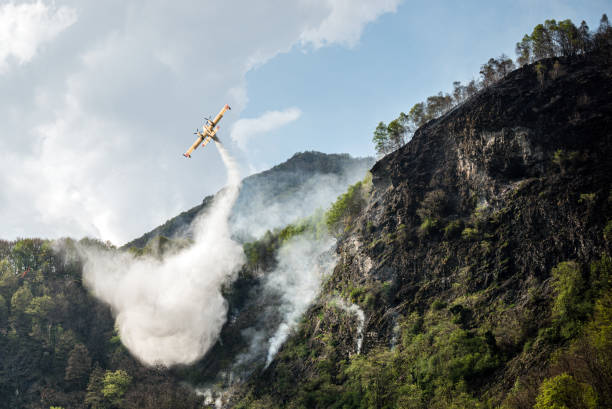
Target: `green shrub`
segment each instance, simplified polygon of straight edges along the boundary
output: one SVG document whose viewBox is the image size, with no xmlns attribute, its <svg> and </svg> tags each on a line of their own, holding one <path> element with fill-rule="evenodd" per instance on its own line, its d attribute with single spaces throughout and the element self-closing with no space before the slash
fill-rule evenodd
<svg viewBox="0 0 612 409">
<path fill-rule="evenodd" d="M 339 196 L 337 200 L 331 206 L 325 215 L 325 222 L 328 228 L 332 232 L 338 232 L 347 229 L 352 221 L 359 213 L 366 204 L 363 182 L 360 181 L 348 188 L 347 192 Z"/>
<path fill-rule="evenodd" d="M 558 166 L 562 174 L 574 167 L 581 161 L 585 160 L 584 155 L 582 155 L 577 151 L 573 151 L 567 152 L 559 148 L 553 155 L 553 163 Z"/>
<path fill-rule="evenodd" d="M 547 69 L 545 65 L 540 62 L 538 62 L 535 67 L 537 77 L 538 81 L 540 83 L 540 87 L 544 85 L 546 69 Z"/>
<path fill-rule="evenodd" d="M 474 239 L 478 238 L 480 233 L 479 233 L 478 229 L 474 228 L 467 227 L 462 231 L 461 235 L 463 239 L 473 240 Z"/>
<path fill-rule="evenodd" d="M 433 219 L 429 217 L 426 217 L 423 221 L 419 228 L 419 236 L 424 237 L 428 235 L 434 231 L 437 227 L 439 222 L 437 219 Z"/>
<path fill-rule="evenodd" d="M 580 193 L 579 203 L 584 203 L 585 201 L 588 205 L 588 203 L 592 203 L 595 199 L 596 198 L 596 194 L 595 193 L 591 193 L 587 194 L 588 193 L 582 193 L 581 195 Z"/>
<path fill-rule="evenodd" d="M 603 232 L 604 238 L 607 241 L 612 241 L 612 220 L 608 220 Z"/>
<path fill-rule="evenodd" d="M 556 293 L 552 311 L 556 322 L 560 325 L 561 335 L 567 338 L 576 335 L 580 328 L 581 322 L 585 320 L 592 307 L 589 301 L 585 297 L 587 288 L 587 284 L 583 278 L 580 267 L 575 261 L 560 262 L 551 272 L 552 278 L 552 285 Z"/>
<path fill-rule="evenodd" d="M 432 303 L 432 308 L 435 310 L 440 310 L 446 307 L 447 304 L 445 302 L 438 299 Z"/>
<path fill-rule="evenodd" d="M 463 222 L 460 220 L 451 220 L 444 228 L 444 236 L 446 239 L 450 239 L 455 237 L 462 231 L 463 227 Z"/>
<path fill-rule="evenodd" d="M 436 218 L 443 217 L 447 210 L 448 206 L 448 202 L 445 192 L 439 189 L 438 189 L 426 193 L 420 207 L 416 212 L 418 216 L 422 219 L 431 218 Z"/>
<path fill-rule="evenodd" d="M 366 292 L 366 289 L 363 287 L 356 287 L 351 289 L 350 288 L 349 298 L 351 302 L 356 303 L 360 301 Z"/>
</svg>

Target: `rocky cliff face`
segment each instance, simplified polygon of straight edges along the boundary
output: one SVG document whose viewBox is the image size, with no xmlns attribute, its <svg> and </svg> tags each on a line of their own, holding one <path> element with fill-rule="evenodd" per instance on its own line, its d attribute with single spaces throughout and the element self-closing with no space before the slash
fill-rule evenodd
<svg viewBox="0 0 612 409">
<path fill-rule="evenodd" d="M 401 240 L 374 247 L 360 246 L 354 252 L 341 246 L 341 253 L 371 260 L 356 265 L 373 266 L 368 270 L 359 267 L 351 270 L 356 276 L 393 280 L 402 292 L 400 299 L 420 299 L 423 292 L 437 281 L 439 290 L 449 289 L 460 278 L 455 276 L 459 268 L 470 267 L 470 277 L 464 284 L 475 289 L 489 286 L 494 282 L 516 287 L 529 277 L 544 280 L 553 266 L 566 259 L 590 260 L 600 255 L 606 246 L 601 231 L 608 215 L 608 197 L 612 175 L 611 155 L 612 95 L 610 67 L 576 59 L 562 62 L 563 73 L 554 79 L 549 77 L 540 85 L 532 65 L 511 73 L 504 81 L 485 90 L 443 117 L 429 123 L 418 131 L 412 141 L 402 149 L 382 159 L 373 167 L 374 185 L 373 200 L 360 221 L 363 225 L 372 223 L 369 229 L 356 226 L 348 240 L 371 242 L 390 234 L 401 236 Z M 452 232 L 443 228 L 453 222 L 464 226 L 462 239 L 452 240 Z M 474 243 L 485 241 L 491 246 L 486 255 L 474 249 Z M 427 231 L 421 228 L 425 212 L 436 226 Z M 437 204 L 426 198 L 436 191 L 442 192 Z"/>
<path fill-rule="evenodd" d="M 351 399 L 370 399 L 371 407 L 396 406 L 408 395 L 415 396 L 414 407 L 448 407 L 459 396 L 469 396 L 461 408 L 487 401 L 492 405 L 503 403 L 514 384 L 548 368 L 550 353 L 572 337 L 558 335 L 545 338 L 542 333 L 557 321 L 551 309 L 559 289 L 552 283 L 551 270 L 562 262 L 572 260 L 587 274 L 589 264 L 610 253 L 610 238 L 604 239 L 604 226 L 612 217 L 612 67 L 605 61 L 591 57 L 567 59 L 542 61 L 546 74 L 539 77 L 533 64 L 517 70 L 448 113 L 420 128 L 405 147 L 379 160 L 372 169 L 373 183 L 366 207 L 347 225 L 336 249 L 340 259 L 317 304 L 313 306 L 298 331 L 270 367 L 253 382 L 243 404 L 271 402 L 322 407 L 351 403 Z M 357 325 L 328 301 L 336 294 L 360 305 L 366 313 L 362 351 L 356 350 Z M 402 387 L 383 396 L 385 370 L 399 366 L 403 369 L 388 378 Z M 463 359 L 462 370 L 453 371 L 453 361 Z M 452 368 L 437 370 L 445 359 Z M 289 379 L 300 379 L 300 384 L 288 387 Z M 428 357 L 416 357 L 427 349 Z M 362 368 L 369 361 L 370 373 Z M 355 359 L 360 352 L 366 361 Z M 446 381 L 446 392 L 439 392 Z"/>
</svg>

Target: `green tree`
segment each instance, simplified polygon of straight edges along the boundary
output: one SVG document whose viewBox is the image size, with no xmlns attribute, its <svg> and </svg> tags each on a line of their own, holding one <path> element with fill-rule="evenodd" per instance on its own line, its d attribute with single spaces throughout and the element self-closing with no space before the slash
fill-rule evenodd
<svg viewBox="0 0 612 409">
<path fill-rule="evenodd" d="M 113 372 L 107 371 L 105 374 L 103 382 L 102 395 L 114 406 L 121 407 L 123 398 L 132 380 L 125 370 L 117 370 Z"/>
<path fill-rule="evenodd" d="M 589 28 L 586 22 L 583 20 L 578 30 L 578 46 L 581 53 L 583 54 L 591 50 L 591 44 L 592 40 Z"/>
<path fill-rule="evenodd" d="M 11 299 L 11 315 L 10 319 L 14 329 L 21 334 L 25 334 L 29 333 L 31 326 L 30 317 L 25 313 L 33 297 L 29 286 L 26 284 L 16 290 Z"/>
<path fill-rule="evenodd" d="M 496 82 L 497 62 L 494 58 L 490 58 L 487 63 L 483 64 L 480 69 L 480 74 L 482 79 L 482 83 L 484 87 L 488 87 Z"/>
<path fill-rule="evenodd" d="M 545 380 L 540 386 L 534 409 L 592 409 L 596 408 L 596 396 L 592 386 L 576 381 L 570 374 L 564 373 L 553 378 Z"/>
<path fill-rule="evenodd" d="M 547 69 L 545 65 L 540 62 L 538 62 L 535 67 L 536 75 L 539 83 L 541 87 L 543 87 L 545 82 L 545 78 L 546 72 Z"/>
<path fill-rule="evenodd" d="M 475 81 L 477 80 L 472 79 L 466 86 L 466 98 L 468 98 L 474 95 L 479 91 L 480 87 L 480 85 Z"/>
<path fill-rule="evenodd" d="M 388 129 L 384 122 L 379 122 L 379 123 L 374 132 L 373 139 L 372 139 L 375 145 L 375 148 L 378 155 L 383 156 L 391 152 L 392 151 L 390 138 L 389 136 Z"/>
<path fill-rule="evenodd" d="M 89 380 L 86 391 L 85 403 L 92 409 L 105 409 L 106 401 L 103 392 L 104 384 L 104 380 L 105 374 L 103 370 L 97 363 L 90 375 Z"/>
<path fill-rule="evenodd" d="M 426 113 L 426 108 L 425 103 L 421 102 L 414 105 L 410 110 L 408 114 L 409 120 L 414 123 L 417 128 L 425 124 L 431 118 L 427 118 Z"/>
<path fill-rule="evenodd" d="M 502 79 L 516 68 L 512 59 L 505 55 L 506 54 L 501 54 L 497 60 L 497 79 L 498 81 Z"/>
<path fill-rule="evenodd" d="M 15 273 L 13 268 L 9 263 L 8 259 L 0 260 L 0 294 L 4 296 L 5 300 L 10 300 L 14 292 L 19 286 L 19 279 Z"/>
<path fill-rule="evenodd" d="M 4 297 L 0 294 L 0 333 L 2 330 L 2 328 L 6 328 L 6 327 L 8 323 L 9 313 L 8 306 Z"/>
<path fill-rule="evenodd" d="M 426 111 L 428 120 L 439 117 L 446 112 L 452 107 L 452 97 L 448 94 L 444 94 L 440 91 L 437 95 L 431 96 L 427 98 L 426 105 Z"/>
<path fill-rule="evenodd" d="M 561 21 L 557 24 L 555 34 L 555 40 L 558 45 L 560 54 L 564 56 L 571 56 L 576 54 L 580 48 L 580 34 L 578 29 L 569 18 L 565 20 Z"/>
<path fill-rule="evenodd" d="M 347 192 L 339 196 L 337 200 L 333 203 L 328 211 L 325 215 L 325 221 L 328 227 L 331 232 L 338 232 L 349 227 L 354 217 L 357 216 L 366 203 L 364 196 L 364 182 L 360 181 L 348 188 Z"/>
<path fill-rule="evenodd" d="M 54 308 L 54 300 L 48 295 L 42 295 L 44 296 L 32 298 L 28 306 L 25 311 L 31 319 L 32 325 L 32 335 L 39 339 L 44 340 L 48 343 L 50 343 L 50 332 L 51 324 L 50 319 L 51 313 Z"/>
<path fill-rule="evenodd" d="M 521 66 L 523 66 L 532 62 L 532 41 L 530 36 L 526 34 L 523 38 L 522 41 L 517 43 L 516 46 L 517 63 Z"/>
<path fill-rule="evenodd" d="M 604 13 L 601 18 L 597 33 L 599 34 L 603 34 L 605 35 L 611 28 L 607 14 Z"/>
<path fill-rule="evenodd" d="M 564 337 L 569 338 L 574 335 L 579 329 L 580 323 L 584 320 L 591 309 L 591 305 L 585 297 L 587 287 L 581 272 L 580 266 L 573 261 L 559 263 L 551 272 L 552 278 L 552 285 L 556 293 L 556 295 L 553 305 L 553 316 L 561 326 L 561 332 Z"/>
<path fill-rule="evenodd" d="M 399 149 L 401 147 L 405 144 L 405 140 L 406 128 L 402 125 L 401 117 L 390 122 L 387 128 L 387 132 L 389 139 L 390 144 L 393 150 Z"/>
<path fill-rule="evenodd" d="M 453 96 L 454 104 L 457 105 L 463 102 L 466 98 L 466 87 L 462 85 L 460 81 L 454 81 L 453 84 Z"/>
<path fill-rule="evenodd" d="M 91 359 L 89 355 L 89 352 L 85 346 L 79 343 L 73 348 L 68 357 L 68 360 L 65 372 L 65 380 L 78 386 L 82 387 L 84 383 L 87 379 L 91 368 Z"/>
<path fill-rule="evenodd" d="M 555 52 L 552 33 L 549 30 L 557 24 L 552 22 L 556 20 L 546 20 L 545 24 L 540 24 L 536 25 L 530 37 L 532 42 L 532 50 L 535 60 L 538 60 L 555 56 Z"/>
<path fill-rule="evenodd" d="M 601 18 L 599 26 L 597 31 L 594 37 L 594 44 L 597 49 L 602 50 L 607 49 L 609 50 L 612 46 L 612 28 L 610 25 L 609 20 L 606 14 L 603 14 Z"/>
</svg>

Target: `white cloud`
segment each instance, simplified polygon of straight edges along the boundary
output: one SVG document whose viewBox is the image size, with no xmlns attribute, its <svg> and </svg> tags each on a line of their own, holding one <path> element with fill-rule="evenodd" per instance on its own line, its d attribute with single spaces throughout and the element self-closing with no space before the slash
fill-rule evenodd
<svg viewBox="0 0 612 409">
<path fill-rule="evenodd" d="M 40 1 L 33 3 L 16 4 L 12 2 L 0 6 L 0 72 L 6 71 L 10 56 L 20 64 L 30 61 L 35 55 L 41 44 L 51 41 L 61 32 L 73 24 L 77 19 L 76 11 L 72 8 L 63 6 L 58 8 L 46 5 Z"/>
<path fill-rule="evenodd" d="M 0 148 L 3 153 L 0 169 L 0 223 L 3 227 L 0 237 L 8 239 L 27 236 L 53 237 L 90 235 L 121 244 L 162 223 L 179 212 L 200 202 L 203 196 L 220 189 L 224 179 L 222 163 L 213 145 L 197 152 L 191 161 L 181 155 L 193 141 L 192 133 L 206 115 L 215 114 L 226 102 L 234 109 L 223 118 L 220 138 L 225 138 L 239 114 L 249 102 L 246 75 L 249 70 L 294 47 L 306 44 L 307 37 L 325 44 L 345 43 L 347 36 L 325 29 L 326 21 L 341 23 L 342 17 L 354 18 L 344 12 L 339 14 L 326 0 L 216 2 L 203 5 L 200 0 L 186 0 L 174 3 L 115 0 L 56 0 L 56 3 L 9 3 L 0 9 L 0 64 L 29 61 L 25 70 L 0 76 Z M 260 120 L 248 119 L 236 126 L 237 137 L 245 145 L 253 135 L 274 129 L 300 117 L 300 110 L 291 109 L 283 112 L 272 112 Z M 351 39 L 362 30 L 356 26 L 364 25 L 389 7 L 383 2 L 377 7 L 355 5 L 373 13 L 368 17 L 342 25 L 351 28 Z M 33 58 L 42 43 L 55 37 L 44 58 Z M 18 33 L 23 39 L 14 44 L 5 40 L 8 33 Z M 316 37 L 302 34 L 314 27 L 321 27 Z M 9 16 L 11 21 L 21 21 L 20 29 L 8 28 Z M 71 24 L 70 30 L 61 35 L 56 35 Z"/>
<path fill-rule="evenodd" d="M 269 111 L 257 118 L 244 118 L 237 121 L 233 126 L 230 134 L 231 138 L 241 149 L 245 149 L 249 140 L 258 135 L 270 132 L 298 119 L 301 115 L 301 111 L 297 108 L 293 107 L 282 111 Z"/>
<path fill-rule="evenodd" d="M 366 24 L 375 20 L 381 15 L 390 12 L 395 12 L 401 0 L 353 1 L 355 0 L 325 0 L 330 11 L 327 17 L 316 26 L 305 30 L 301 35 L 301 40 L 303 44 L 311 44 L 316 49 L 326 45 L 337 43 L 351 47 L 355 46 L 359 39 Z"/>
</svg>

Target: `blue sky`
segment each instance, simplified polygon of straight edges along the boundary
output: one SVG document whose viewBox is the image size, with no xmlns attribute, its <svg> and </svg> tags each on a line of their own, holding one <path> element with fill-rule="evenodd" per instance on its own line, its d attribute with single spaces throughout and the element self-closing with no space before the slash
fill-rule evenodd
<svg viewBox="0 0 612 409">
<path fill-rule="evenodd" d="M 256 117 L 266 110 L 289 106 L 299 107 L 303 113 L 298 120 L 265 136 L 250 146 L 253 151 L 249 156 L 259 169 L 267 167 L 296 151 L 311 149 L 330 153 L 347 152 L 357 156 L 375 155 L 370 136 L 379 121 L 388 122 L 413 105 L 440 91 L 451 92 L 453 80 L 465 82 L 478 77 L 479 66 L 490 58 L 504 53 L 515 59 L 514 45 L 537 24 L 548 18 L 563 19 L 570 18 L 578 25 L 583 18 L 595 30 L 602 13 L 610 9 L 611 1 L 568 2 L 554 1 L 471 1 L 461 2 L 439 1 L 402 2 L 396 13 L 385 14 L 365 28 L 359 44 L 352 48 L 336 46 L 310 51 L 296 47 L 290 52 L 279 56 L 247 74 L 249 102 L 241 116 Z"/>
<path fill-rule="evenodd" d="M 476 79 L 481 64 L 503 52 L 514 58 L 514 44 L 546 18 L 584 20 L 595 30 L 602 13 L 611 11 L 612 0 L 572 1 L 568 0 L 516 1 L 276 0 L 218 2 L 210 0 L 152 1 L 126 0 L 42 0 L 0 1 L 0 187 L 0 238 L 91 236 L 121 244 L 162 223 L 223 187 L 227 175 L 214 144 L 196 151 L 190 161 L 182 157 L 206 115 L 214 115 L 227 102 L 234 108 L 222 120 L 219 136 L 241 165 L 243 176 L 272 167 L 300 151 L 309 150 L 365 156 L 375 154 L 370 136 L 378 121 L 388 122 L 431 94 L 451 89 L 452 81 Z"/>
</svg>

